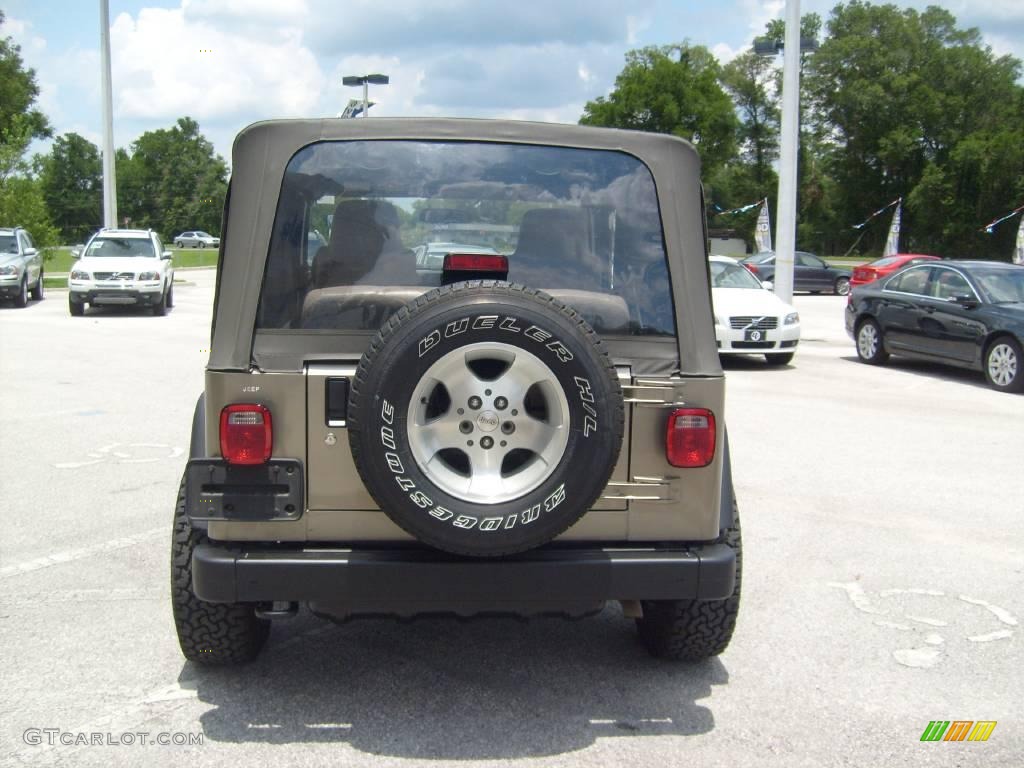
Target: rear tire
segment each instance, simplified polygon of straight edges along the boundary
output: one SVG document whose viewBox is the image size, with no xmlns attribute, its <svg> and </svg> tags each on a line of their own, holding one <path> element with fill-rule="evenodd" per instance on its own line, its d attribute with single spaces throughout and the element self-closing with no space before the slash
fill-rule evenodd
<svg viewBox="0 0 1024 768">
<path fill-rule="evenodd" d="M 171 552 L 171 592 L 172 610 L 180 647 L 185 659 L 206 666 L 223 666 L 241 664 L 255 660 L 265 644 L 270 631 L 270 622 L 256 617 L 253 606 L 242 604 L 207 603 L 198 599 L 192 589 L 192 556 L 196 547 L 206 539 L 205 534 L 192 528 L 186 512 L 185 481 L 183 476 L 175 510 Z"/>
<path fill-rule="evenodd" d="M 988 383 L 993 389 L 1006 392 L 1024 392 L 1024 358 L 1020 344 L 1010 337 L 1004 336 L 994 340 L 986 350 L 984 360 L 984 372 Z"/>
<path fill-rule="evenodd" d="M 742 569 L 742 541 L 737 507 L 734 501 L 734 524 L 722 534 L 721 540 L 736 552 L 736 577 L 733 593 L 727 599 L 710 601 L 694 600 L 666 600 L 642 601 L 643 617 L 636 620 L 637 630 L 641 641 L 652 656 L 675 661 L 701 661 L 720 654 L 728 647 L 734 631 L 740 602 Z"/>
<path fill-rule="evenodd" d="M 848 277 L 838 277 L 834 284 L 834 291 L 836 295 L 845 296 L 850 293 L 850 281 Z"/>
<path fill-rule="evenodd" d="M 857 326 L 856 337 L 856 347 L 858 356 L 862 362 L 874 365 L 882 364 L 890 355 L 885 351 L 883 333 L 875 320 L 867 318 Z"/>
<path fill-rule="evenodd" d="M 35 301 L 41 301 L 44 297 L 44 286 L 43 282 L 44 278 L 44 274 L 42 268 L 40 270 L 36 285 L 31 292 L 32 299 Z"/>
<path fill-rule="evenodd" d="M 765 354 L 766 361 L 769 366 L 783 366 L 791 363 L 795 355 L 792 351 L 787 353 L 779 353 Z"/>
</svg>

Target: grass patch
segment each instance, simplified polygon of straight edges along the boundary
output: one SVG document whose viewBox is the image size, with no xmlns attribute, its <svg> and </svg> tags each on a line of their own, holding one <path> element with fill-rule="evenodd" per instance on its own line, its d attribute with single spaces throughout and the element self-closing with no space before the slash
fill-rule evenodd
<svg viewBox="0 0 1024 768">
<path fill-rule="evenodd" d="M 179 249 L 171 248 L 173 265 L 178 268 L 193 267 L 216 267 L 218 253 L 217 249 Z M 71 253 L 70 247 L 61 247 L 47 250 L 44 265 L 44 271 L 50 273 L 68 273 L 76 259 Z M 44 281 L 44 286 L 49 284 Z"/>
</svg>

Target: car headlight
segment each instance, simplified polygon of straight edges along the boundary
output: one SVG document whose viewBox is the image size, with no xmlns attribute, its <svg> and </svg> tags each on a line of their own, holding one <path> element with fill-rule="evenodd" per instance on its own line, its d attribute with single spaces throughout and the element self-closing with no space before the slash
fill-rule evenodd
<svg viewBox="0 0 1024 768">
<path fill-rule="evenodd" d="M 144 272 L 138 275 L 138 281 L 150 281 L 159 280 L 160 276 L 158 272 Z"/>
<path fill-rule="evenodd" d="M 73 270 L 70 274 L 71 280 L 90 280 L 91 276 L 89 272 L 80 270 Z"/>
<path fill-rule="evenodd" d="M 19 271 L 17 265 L 10 265 L 0 266 L 0 275 L 17 275 Z"/>
<path fill-rule="evenodd" d="M 799 315 L 796 311 L 787 315 L 784 319 L 784 325 L 791 325 L 795 324 L 799 322 Z"/>
</svg>

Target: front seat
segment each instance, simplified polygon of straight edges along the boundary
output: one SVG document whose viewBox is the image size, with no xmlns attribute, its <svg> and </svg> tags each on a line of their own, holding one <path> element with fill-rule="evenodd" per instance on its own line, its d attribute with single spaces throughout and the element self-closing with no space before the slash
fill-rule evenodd
<svg viewBox="0 0 1024 768">
<path fill-rule="evenodd" d="M 542 209 L 527 210 L 522 219 L 516 249 L 509 259 L 509 280 L 543 288 L 570 288 L 579 290 L 602 291 L 603 267 L 590 249 L 590 226 L 588 212 L 582 209 Z"/>
<path fill-rule="evenodd" d="M 317 288 L 346 285 L 415 285 L 418 279 L 415 269 L 413 252 L 403 247 L 399 231 L 399 219 L 397 210 L 391 203 L 380 200 L 355 199 L 342 201 L 336 206 L 329 243 L 319 249 L 312 263 L 312 285 Z"/>
</svg>

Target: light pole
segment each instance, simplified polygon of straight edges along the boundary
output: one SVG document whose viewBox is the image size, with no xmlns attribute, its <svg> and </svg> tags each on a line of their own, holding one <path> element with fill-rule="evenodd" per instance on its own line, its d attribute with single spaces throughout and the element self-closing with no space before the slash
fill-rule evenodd
<svg viewBox="0 0 1024 768">
<path fill-rule="evenodd" d="M 760 55 L 775 55 L 780 49 L 784 51 L 782 104 L 777 223 L 775 245 L 774 293 L 788 303 L 792 303 L 796 225 L 797 169 L 799 125 L 799 55 L 804 50 L 814 50 L 818 46 L 814 40 L 800 40 L 800 0 L 786 0 L 784 44 L 771 40 L 755 40 L 754 51 Z"/>
<path fill-rule="evenodd" d="M 103 111 L 103 150 L 102 157 L 103 179 L 104 225 L 108 228 L 116 227 L 118 222 L 117 211 L 115 157 L 112 122 L 112 85 L 110 55 L 108 0 L 100 0 L 101 47 L 101 68 Z"/>
<path fill-rule="evenodd" d="M 368 94 L 368 84 L 385 85 L 389 84 L 389 76 L 381 74 L 369 74 L 357 76 L 343 76 L 343 85 L 348 86 L 363 86 L 363 105 L 362 109 L 364 118 L 368 116 L 369 103 Z"/>
</svg>

